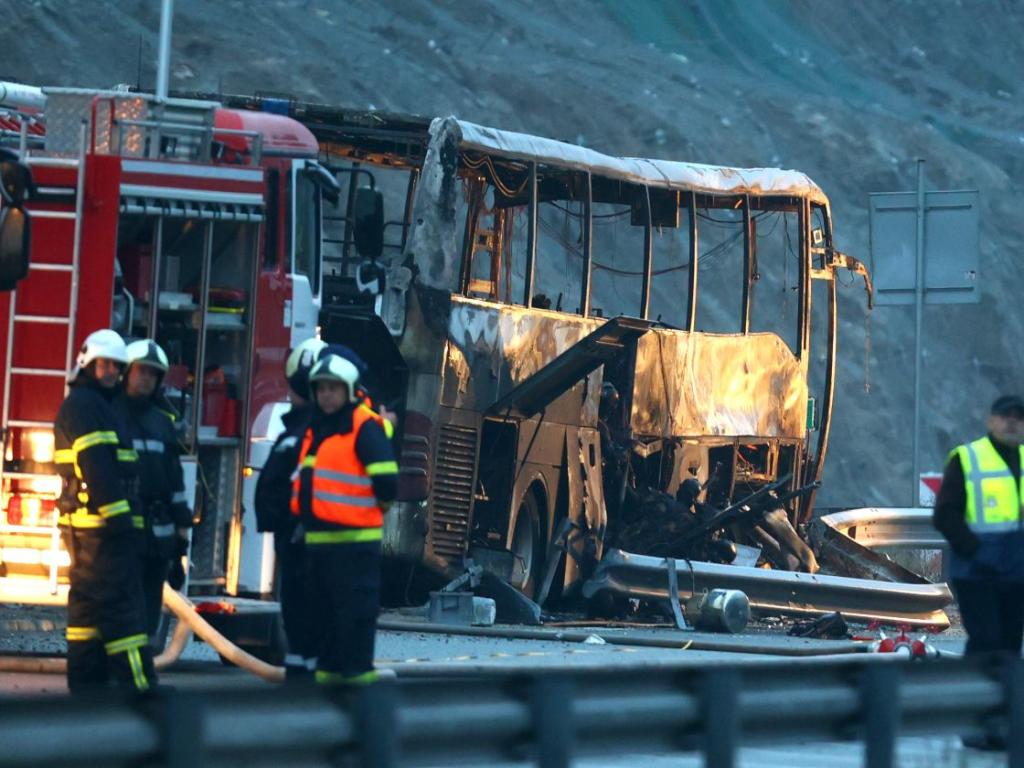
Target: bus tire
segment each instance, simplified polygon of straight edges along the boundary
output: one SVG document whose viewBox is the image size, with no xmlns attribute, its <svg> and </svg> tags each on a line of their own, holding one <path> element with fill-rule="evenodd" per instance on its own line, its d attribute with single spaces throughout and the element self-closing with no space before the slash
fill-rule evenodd
<svg viewBox="0 0 1024 768">
<path fill-rule="evenodd" d="M 521 565 L 521 575 L 517 573 L 512 585 L 526 596 L 532 599 L 535 595 L 543 564 L 544 555 L 541 534 L 541 513 L 542 505 L 537 488 L 530 486 L 520 501 L 510 548 L 517 561 L 517 565 Z"/>
</svg>

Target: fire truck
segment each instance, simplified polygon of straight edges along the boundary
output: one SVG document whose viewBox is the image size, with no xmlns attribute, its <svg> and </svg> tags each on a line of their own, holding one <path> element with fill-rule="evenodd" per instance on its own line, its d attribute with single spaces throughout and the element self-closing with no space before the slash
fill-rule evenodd
<svg viewBox="0 0 1024 768">
<path fill-rule="evenodd" d="M 109 326 L 128 339 L 155 338 L 171 360 L 164 391 L 175 411 L 188 489 L 195 514 L 188 588 L 191 595 L 267 594 L 272 590 L 272 549 L 268 537 L 256 533 L 251 500 L 256 477 L 288 404 L 283 369 L 288 349 L 316 333 L 320 305 L 322 204 L 337 194 L 337 180 L 317 162 L 318 142 L 303 124 L 274 111 L 234 111 L 213 100 L 158 98 L 142 93 L 61 88 L 20 90 L 33 98 L 2 109 L 0 143 L 16 150 L 34 179 L 34 192 L 24 204 L 32 230 L 28 272 L 13 291 L 0 294 L 0 410 L 4 451 L 0 474 L 0 602 L 59 603 L 66 600 L 68 559 L 56 527 L 59 480 L 54 470 L 52 421 L 65 394 L 68 372 L 86 335 Z"/>
</svg>

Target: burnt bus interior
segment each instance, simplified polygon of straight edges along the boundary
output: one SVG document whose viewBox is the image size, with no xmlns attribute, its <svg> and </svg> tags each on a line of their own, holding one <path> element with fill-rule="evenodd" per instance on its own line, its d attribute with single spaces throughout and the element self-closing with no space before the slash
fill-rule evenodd
<svg viewBox="0 0 1024 768">
<path fill-rule="evenodd" d="M 594 318 L 628 317 L 648 321 L 652 334 L 675 331 L 721 334 L 773 333 L 781 339 L 807 375 L 811 241 L 821 245 L 829 239 L 827 211 L 800 198 L 713 195 L 641 185 L 577 170 L 466 151 L 459 160 L 466 206 L 459 293 L 490 302 Z M 816 458 L 804 439 L 760 435 L 668 434 L 636 430 L 634 414 L 650 408 L 652 398 L 671 399 L 671 393 L 639 392 L 636 377 L 641 331 L 602 363 L 601 384 L 613 386 L 619 402 L 599 416 L 603 451 L 624 453 L 623 457 L 603 456 L 603 496 L 608 515 L 606 534 L 590 554 L 617 544 L 616 533 L 642 500 L 640 493 L 674 496 L 681 482 L 691 476 L 704 484 L 704 499 L 719 509 L 787 476 L 790 490 L 818 478 L 823 443 Z M 516 432 L 530 424 L 490 410 L 483 422 L 470 547 L 498 547 L 513 524 L 510 549 L 523 567 L 519 587 L 531 581 L 530 569 L 546 549 L 523 540 L 522 504 L 533 517 L 538 500 L 526 493 L 516 511 L 514 489 L 525 439 Z M 807 497 L 788 504 L 793 522 L 810 513 Z M 542 495 L 563 505 L 562 495 L 552 489 Z M 820 266 L 824 267 L 825 248 L 818 248 Z M 580 380 L 595 366 L 580 367 Z M 524 430 L 532 440 L 538 432 L 534 427 Z M 542 537 L 554 527 L 541 525 Z"/>
</svg>

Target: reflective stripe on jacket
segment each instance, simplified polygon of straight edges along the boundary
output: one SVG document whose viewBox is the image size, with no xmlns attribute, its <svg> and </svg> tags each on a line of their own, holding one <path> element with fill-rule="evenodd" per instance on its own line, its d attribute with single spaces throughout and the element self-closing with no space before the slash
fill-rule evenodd
<svg viewBox="0 0 1024 768">
<path fill-rule="evenodd" d="M 303 470 L 312 469 L 311 513 L 315 518 L 328 523 L 356 528 L 380 528 L 383 524 L 383 511 L 374 494 L 371 475 L 376 469 L 374 465 L 364 466 L 356 454 L 356 441 L 362 425 L 378 416 L 368 409 L 356 408 L 353 412 L 351 431 L 344 434 L 333 434 L 322 441 L 315 455 L 308 455 L 313 439 L 313 429 L 306 430 L 299 456 L 298 470 L 293 481 L 291 508 L 293 514 L 302 515 L 299 500 Z"/>
<path fill-rule="evenodd" d="M 61 405 L 54 422 L 55 464 L 62 481 L 59 524 L 82 528 L 102 528 L 111 522 L 136 528 L 142 519 L 133 514 L 137 455 L 126 436 L 123 423 L 110 404 L 111 392 L 102 389 L 95 381 L 79 376 Z"/>
<path fill-rule="evenodd" d="M 393 438 L 394 434 L 394 425 L 387 419 L 383 417 L 374 410 L 372 401 L 367 397 L 359 404 L 358 409 L 363 410 L 371 416 L 380 424 L 389 440 Z"/>
<path fill-rule="evenodd" d="M 969 527 L 975 534 L 989 534 L 1016 531 L 1021 527 L 1021 503 L 1024 493 L 1006 463 L 987 436 L 955 449 L 950 455 L 957 455 L 964 471 L 966 498 L 965 516 Z M 1021 453 L 1021 466 L 1024 467 L 1024 445 L 1018 449 Z"/>
</svg>

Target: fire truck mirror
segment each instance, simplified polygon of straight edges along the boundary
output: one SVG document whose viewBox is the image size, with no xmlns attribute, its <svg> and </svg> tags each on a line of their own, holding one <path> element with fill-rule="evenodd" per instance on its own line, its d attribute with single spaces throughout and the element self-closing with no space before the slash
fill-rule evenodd
<svg viewBox="0 0 1024 768">
<path fill-rule="evenodd" d="M 21 208 L 8 205 L 0 208 L 0 291 L 14 290 L 18 281 L 27 276 L 29 264 L 30 224 L 29 216 Z"/>
<path fill-rule="evenodd" d="M 377 259 L 382 255 L 383 249 L 384 216 L 383 205 L 383 194 L 375 189 L 367 187 L 359 187 L 356 192 L 353 204 L 354 234 L 355 245 L 358 254 L 366 258 Z"/>
<path fill-rule="evenodd" d="M 20 207 L 31 195 L 34 189 L 31 172 L 28 166 L 18 161 L 17 156 L 8 150 L 0 149 L 0 195 L 5 205 Z"/>
</svg>

